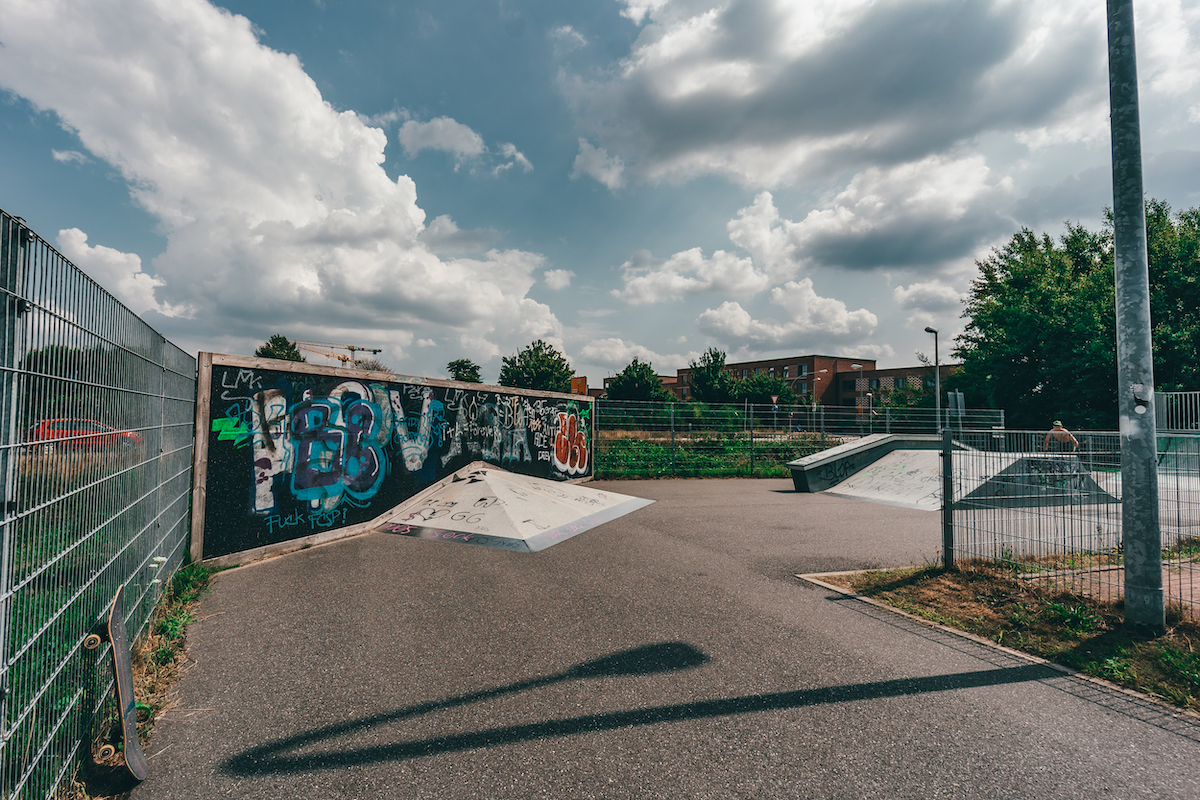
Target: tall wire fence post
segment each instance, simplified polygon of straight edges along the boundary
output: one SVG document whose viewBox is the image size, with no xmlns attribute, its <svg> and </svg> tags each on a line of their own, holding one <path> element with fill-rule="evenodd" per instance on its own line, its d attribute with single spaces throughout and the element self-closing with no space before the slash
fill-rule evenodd
<svg viewBox="0 0 1200 800">
<path fill-rule="evenodd" d="M 1159 634 L 1165 630 L 1165 613 L 1162 584 L 1162 561 L 1157 472 L 1152 340 L 1133 12 L 1132 0 L 1108 0 L 1108 39 L 1111 137 L 1113 173 L 1114 260 L 1116 301 L 1116 330 L 1118 361 L 1118 405 L 1122 446 L 1122 522 L 1125 550 L 1125 623 Z"/>
<path fill-rule="evenodd" d="M 754 405 L 752 404 L 747 404 L 747 419 L 749 431 L 750 470 L 750 477 L 754 476 Z"/>
<path fill-rule="evenodd" d="M 672 477 L 675 477 L 675 406 L 673 402 L 670 406 L 670 443 L 671 447 L 670 454 L 670 468 Z"/>
<path fill-rule="evenodd" d="M 942 544 L 944 570 L 955 570 L 954 543 L 954 529 L 953 506 L 954 499 L 953 484 L 953 442 L 951 429 L 947 428 L 943 431 L 942 440 Z"/>
</svg>

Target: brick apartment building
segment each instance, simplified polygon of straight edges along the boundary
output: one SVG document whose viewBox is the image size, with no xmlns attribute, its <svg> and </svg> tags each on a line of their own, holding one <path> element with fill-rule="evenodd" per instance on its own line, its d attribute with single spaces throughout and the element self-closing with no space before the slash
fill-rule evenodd
<svg viewBox="0 0 1200 800">
<path fill-rule="evenodd" d="M 737 380 L 759 374 L 784 380 L 804 402 L 815 402 L 830 406 L 853 406 L 866 394 L 911 387 L 916 388 L 927 382 L 929 391 L 933 390 L 934 380 L 931 369 L 923 365 L 908 367 L 877 369 L 875 360 L 821 355 L 804 355 L 754 361 L 727 363 L 726 370 Z M 670 384 L 668 376 L 663 376 L 664 387 L 672 391 L 681 399 L 689 399 L 692 369 L 682 367 Z M 957 364 L 941 364 L 940 370 L 943 381 L 957 369 Z"/>
</svg>

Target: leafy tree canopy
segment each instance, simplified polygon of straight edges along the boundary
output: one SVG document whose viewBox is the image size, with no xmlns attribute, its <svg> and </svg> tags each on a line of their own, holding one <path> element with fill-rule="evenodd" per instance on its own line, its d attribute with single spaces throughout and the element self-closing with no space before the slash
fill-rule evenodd
<svg viewBox="0 0 1200 800">
<path fill-rule="evenodd" d="M 733 378 L 725 368 L 726 355 L 723 351 L 709 347 L 699 360 L 688 363 L 691 370 L 691 396 L 698 401 L 712 403 L 730 403 L 734 398 Z"/>
<path fill-rule="evenodd" d="M 461 358 L 449 362 L 446 366 L 447 370 L 450 374 L 452 380 L 465 382 L 478 383 L 483 383 L 480 374 L 480 365 L 467 358 Z"/>
<path fill-rule="evenodd" d="M 761 374 L 757 374 L 746 378 L 733 381 L 733 399 L 754 404 L 768 405 L 772 403 L 772 396 L 778 396 L 778 403 L 788 405 L 797 402 L 797 396 L 793 389 L 783 379 Z"/>
<path fill-rule="evenodd" d="M 675 396 L 664 387 L 650 362 L 643 362 L 635 359 L 610 381 L 607 390 L 607 397 L 612 400 L 649 401 L 663 402 L 673 400 Z"/>
<path fill-rule="evenodd" d="M 963 368 L 944 385 L 962 390 L 970 399 L 1005 410 L 1010 427 L 1042 428 L 1058 417 L 1074 428 L 1114 429 L 1117 424 L 1116 368 L 1112 222 L 1098 234 L 1071 223 L 1058 241 L 1025 229 L 978 264 L 981 273 L 972 283 L 963 316 L 968 320 L 964 333 L 956 339 L 955 355 L 963 361 Z M 1200 346 L 1200 211 L 1192 209 L 1173 216 L 1167 203 L 1151 200 L 1146 208 L 1155 379 L 1159 390 L 1200 390 L 1200 367 L 1195 356 Z"/>
<path fill-rule="evenodd" d="M 302 362 L 306 361 L 295 344 L 284 336 L 280 334 L 274 334 L 261 346 L 255 352 L 255 356 L 297 362 Z"/>
<path fill-rule="evenodd" d="M 502 386 L 569 393 L 571 379 L 574 373 L 565 356 L 553 346 L 543 340 L 539 339 L 512 356 L 503 358 L 498 382 Z"/>
<path fill-rule="evenodd" d="M 391 367 L 378 360 L 379 359 L 371 358 L 359 359 L 355 368 L 362 370 L 384 372 L 392 372 Z"/>
</svg>

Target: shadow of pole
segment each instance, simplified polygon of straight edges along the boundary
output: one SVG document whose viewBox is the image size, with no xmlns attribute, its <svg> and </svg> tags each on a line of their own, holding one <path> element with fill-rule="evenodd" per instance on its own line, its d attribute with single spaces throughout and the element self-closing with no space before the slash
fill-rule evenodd
<svg viewBox="0 0 1200 800">
<path fill-rule="evenodd" d="M 523 682 L 332 725 L 256 747 L 225 760 L 220 771 L 234 777 L 329 770 L 380 762 L 405 760 L 542 739 L 750 713 L 801 708 L 811 706 L 1042 680 L 1062 677 L 1061 673 L 1043 665 L 1030 665 L 937 676 L 736 697 L 569 718 L 368 747 L 292 755 L 288 752 L 394 721 L 576 678 L 650 674 L 699 666 L 709 660 L 703 653 L 681 642 L 639 648 L 582 664 L 557 675 Z"/>
</svg>

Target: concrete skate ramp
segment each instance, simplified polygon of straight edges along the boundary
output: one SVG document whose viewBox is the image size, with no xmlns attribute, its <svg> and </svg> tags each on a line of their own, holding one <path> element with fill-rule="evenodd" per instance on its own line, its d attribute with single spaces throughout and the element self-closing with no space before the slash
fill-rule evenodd
<svg viewBox="0 0 1200 800">
<path fill-rule="evenodd" d="M 483 462 L 475 462 L 434 484 L 398 506 L 372 527 L 374 531 L 454 543 L 479 545 L 519 552 L 537 552 L 652 503 L 646 499 L 508 472 Z"/>
<path fill-rule="evenodd" d="M 1025 455 L 961 451 L 955 454 L 955 508 L 992 507 L 1013 508 L 1066 505 L 1114 503 L 1119 501 L 1098 485 L 1077 455 L 1068 454 Z M 939 510 L 942 502 L 941 454 L 937 451 L 895 450 L 825 492 L 829 494 L 916 509 Z"/>
<path fill-rule="evenodd" d="M 933 435 L 895 434 L 873 434 L 788 463 L 796 492 L 817 492 L 832 488 L 896 450 L 924 450 L 941 451 L 941 437 Z"/>
<path fill-rule="evenodd" d="M 930 450 L 894 450 L 824 492 L 834 495 L 922 510 L 937 510 L 941 508 L 942 485 L 941 452 Z"/>
<path fill-rule="evenodd" d="M 971 464 L 989 465 L 996 472 L 972 488 L 964 487 L 957 490 L 956 507 L 993 507 L 1014 508 L 1042 506 L 1118 503 L 1118 499 L 1099 485 L 1078 455 L 1045 453 L 1036 455 L 1011 455 L 1010 462 L 997 471 L 996 454 L 963 455 L 964 466 L 971 472 Z M 976 467 L 975 472 L 983 471 Z"/>
</svg>

